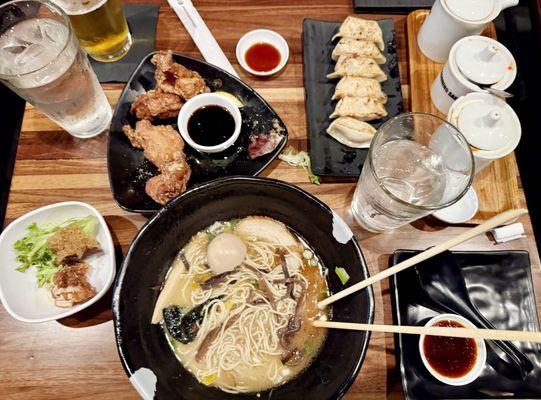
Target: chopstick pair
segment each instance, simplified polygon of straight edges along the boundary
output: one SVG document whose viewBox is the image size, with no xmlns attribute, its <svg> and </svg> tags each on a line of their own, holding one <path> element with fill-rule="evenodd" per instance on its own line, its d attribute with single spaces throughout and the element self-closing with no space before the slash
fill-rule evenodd
<svg viewBox="0 0 541 400">
<path fill-rule="evenodd" d="M 329 321 L 313 321 L 314 326 L 339 329 L 411 334 L 424 334 L 441 336 L 473 338 L 495 340 L 511 340 L 541 343 L 541 332 L 535 332 L 483 329 L 431 327 L 385 325 L 350 323 Z M 528 212 L 524 208 L 506 211 L 463 233 L 402 262 L 337 293 L 319 302 L 318 307 L 322 308 L 381 280 L 402 271 L 445 251 L 472 238 L 513 220 Z"/>
</svg>

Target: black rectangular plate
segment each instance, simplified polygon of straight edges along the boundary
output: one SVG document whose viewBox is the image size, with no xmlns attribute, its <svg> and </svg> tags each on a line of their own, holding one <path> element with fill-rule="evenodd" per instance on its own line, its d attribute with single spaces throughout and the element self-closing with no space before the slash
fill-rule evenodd
<svg viewBox="0 0 541 400">
<path fill-rule="evenodd" d="M 353 0 L 354 9 L 356 13 L 369 12 L 393 12 L 406 13 L 421 8 L 431 8 L 435 0 L 397 0 L 393 1 L 385 0 Z"/>
<path fill-rule="evenodd" d="M 532 282 L 530 261 L 528 251 L 493 251 L 491 252 L 453 252 L 462 271 L 471 300 L 481 313 L 498 329 L 538 331 L 539 327 Z M 449 386 L 435 380 L 426 370 L 419 355 L 418 346 L 419 337 L 415 335 L 397 335 L 395 342 L 395 349 L 400 370 L 405 399 L 479 399 L 508 398 L 537 399 L 541 398 L 541 345 L 537 344 L 514 342 L 534 365 L 534 370 L 523 380 L 511 380 L 502 369 L 499 373 L 488 363 L 481 375 L 476 381 L 464 386 Z M 430 308 L 430 299 L 421 305 L 420 290 L 416 277 L 415 267 L 395 275 L 392 280 L 393 310 L 397 325 L 421 325 L 438 313 Z M 393 265 L 415 255 L 419 251 L 405 250 L 397 250 L 392 259 Z M 438 267 L 424 264 L 423 268 Z"/>
<path fill-rule="evenodd" d="M 330 40 L 342 22 L 330 22 L 308 19 L 304 19 L 303 24 L 303 47 L 304 79 L 309 148 L 312 169 L 315 174 L 322 177 L 345 178 L 357 179 L 369 149 L 356 149 L 343 145 L 327 134 L 326 130 L 331 121 L 329 117 L 334 110 L 336 102 L 331 99 L 338 81 L 329 79 L 325 76 L 334 70 L 335 63 L 331 58 L 332 51 L 336 43 Z M 382 122 L 398 114 L 403 112 L 401 85 L 398 67 L 394 22 L 390 19 L 378 21 L 382 30 L 385 47 L 384 54 L 388 61 L 382 66 L 389 79 L 382 83 L 382 90 L 388 95 L 389 99 L 385 106 L 389 115 L 381 120 L 370 122 L 376 128 L 380 126 Z"/>
</svg>

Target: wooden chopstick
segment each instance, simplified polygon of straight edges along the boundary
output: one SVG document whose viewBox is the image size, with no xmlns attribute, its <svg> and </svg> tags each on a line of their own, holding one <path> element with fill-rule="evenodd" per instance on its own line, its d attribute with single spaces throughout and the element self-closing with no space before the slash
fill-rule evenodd
<svg viewBox="0 0 541 400">
<path fill-rule="evenodd" d="M 313 322 L 313 326 L 335 329 L 339 329 L 365 331 L 425 335 L 455 337 L 494 340 L 513 341 L 532 342 L 541 343 L 541 332 L 520 331 L 508 330 L 483 329 L 461 328 L 439 327 L 409 326 L 387 325 L 339 322 L 331 321 L 321 321 L 317 320 Z"/>
<path fill-rule="evenodd" d="M 493 217 L 479 225 L 464 232 L 459 235 L 429 249 L 377 274 L 349 287 L 319 302 L 317 307 L 322 308 L 334 302 L 360 290 L 372 284 L 417 264 L 443 252 L 451 248 L 472 238 L 513 220 L 529 212 L 525 209 L 515 209 L 506 211 Z"/>
</svg>

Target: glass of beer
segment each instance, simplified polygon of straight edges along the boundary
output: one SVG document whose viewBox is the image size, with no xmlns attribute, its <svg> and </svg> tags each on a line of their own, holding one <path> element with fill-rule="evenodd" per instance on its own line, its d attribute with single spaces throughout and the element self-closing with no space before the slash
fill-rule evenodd
<svg viewBox="0 0 541 400">
<path fill-rule="evenodd" d="M 112 117 L 112 110 L 85 53 L 81 49 L 67 16 L 58 6 L 45 0 L 16 0 L 0 5 L 0 80 L 19 95 L 34 106 L 75 137 L 86 138 L 94 136 L 108 128 Z"/>
<path fill-rule="evenodd" d="M 122 7 L 119 0 L 52 0 L 68 14 L 76 35 L 85 51 L 95 60 L 103 62 L 110 62 L 115 61 L 123 57 L 128 51 L 132 42 L 130 33 Z"/>
</svg>

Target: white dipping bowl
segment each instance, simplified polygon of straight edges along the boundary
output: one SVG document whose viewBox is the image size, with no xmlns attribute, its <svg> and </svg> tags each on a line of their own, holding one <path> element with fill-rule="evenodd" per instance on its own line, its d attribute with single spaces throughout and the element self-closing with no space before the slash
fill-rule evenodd
<svg viewBox="0 0 541 400">
<path fill-rule="evenodd" d="M 455 203 L 450 206 L 437 211 L 432 214 L 433 216 L 442 221 L 451 224 L 458 224 L 467 222 L 475 216 L 478 211 L 479 204 L 477 195 L 473 187 L 470 187 L 463 197 Z"/>
<path fill-rule="evenodd" d="M 424 351 L 424 342 L 426 335 L 421 335 L 419 342 L 419 350 L 423 363 L 429 372 L 438 380 L 443 383 L 454 386 L 462 386 L 471 383 L 479 377 L 486 363 L 486 346 L 484 340 L 480 339 L 475 339 L 477 346 L 477 357 L 473 368 L 464 376 L 456 378 L 450 378 L 442 375 L 433 369 L 426 358 Z M 467 328 L 476 328 L 476 326 L 464 317 L 454 314 L 447 313 L 445 314 L 441 314 L 429 320 L 425 325 L 425 327 L 429 327 L 442 320 L 452 320 L 460 323 Z"/>
<path fill-rule="evenodd" d="M 32 211 L 13 221 L 0 235 L 0 298 L 5 309 L 12 317 L 24 322 L 37 323 L 64 318 L 80 311 L 95 303 L 104 296 L 114 280 L 116 268 L 115 259 L 115 253 L 112 238 L 106 222 L 97 210 L 86 203 L 72 201 L 53 204 Z M 101 251 L 84 259 L 90 266 L 88 278 L 89 283 L 96 289 L 96 295 L 87 301 L 76 305 L 70 308 L 63 308 L 55 306 L 54 301 L 49 290 L 45 288 L 38 288 L 35 268 L 31 267 L 23 273 L 16 270 L 19 263 L 16 259 L 16 253 L 12 246 L 17 240 L 27 235 L 27 227 L 34 222 L 41 226 L 53 223 L 60 223 L 74 217 L 83 217 L 93 215 L 98 221 L 98 230 L 96 238 L 100 245 Z"/>
<path fill-rule="evenodd" d="M 181 108 L 178 117 L 178 128 L 181 135 L 185 142 L 189 144 L 193 148 L 203 153 L 217 153 L 225 150 L 235 143 L 240 134 L 242 119 L 238 106 L 232 101 L 225 96 L 213 93 L 207 93 L 195 96 L 188 100 Z M 222 107 L 229 111 L 234 120 L 235 126 L 233 134 L 225 141 L 217 145 L 211 146 L 200 145 L 193 140 L 189 134 L 188 129 L 188 122 L 193 113 L 200 108 L 213 105 Z"/>
<path fill-rule="evenodd" d="M 252 74 L 258 76 L 269 76 L 275 74 L 284 68 L 289 58 L 289 48 L 285 39 L 279 33 L 266 29 L 257 29 L 248 32 L 239 39 L 236 48 L 236 56 L 239 63 L 243 69 Z M 275 47 L 281 53 L 281 60 L 277 67 L 269 71 L 256 71 L 248 66 L 245 60 L 245 54 L 250 47 L 257 43 L 267 43 Z"/>
</svg>

